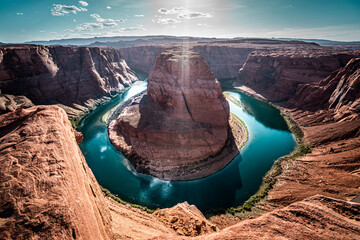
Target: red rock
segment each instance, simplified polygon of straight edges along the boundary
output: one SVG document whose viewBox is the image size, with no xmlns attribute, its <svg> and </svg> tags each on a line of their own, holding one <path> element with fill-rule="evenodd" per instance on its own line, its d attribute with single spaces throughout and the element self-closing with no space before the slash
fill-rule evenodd
<svg viewBox="0 0 360 240">
<path fill-rule="evenodd" d="M 111 239 L 112 235 L 110 214 L 102 192 L 96 180 L 88 166 L 76 142 L 74 131 L 64 110 L 56 106 L 38 106 L 25 109 L 20 109 L 14 112 L 0 115 L 0 233 L 0 239 Z"/>
<path fill-rule="evenodd" d="M 314 111 L 325 108 L 333 109 L 335 114 L 334 118 L 336 121 L 343 120 L 350 120 L 359 117 L 360 107 L 360 58 L 351 59 L 346 66 L 336 71 L 325 79 L 317 83 L 301 85 L 295 95 L 290 102 L 299 107 L 297 108 Z"/>
<path fill-rule="evenodd" d="M 327 49 L 316 44 L 298 41 L 286 41 L 259 39 L 243 39 L 239 40 L 219 41 L 210 42 L 186 43 L 186 46 L 196 52 L 202 55 L 207 63 L 210 67 L 217 78 L 233 78 L 237 76 L 239 70 L 243 65 L 251 52 L 257 50 L 274 50 L 272 51 L 285 50 L 291 52 L 302 50 L 311 51 L 315 51 Z M 177 46 L 179 47 L 185 44 L 153 44 L 150 45 L 120 48 L 120 50 L 126 61 L 132 69 L 136 69 L 148 73 L 154 65 L 158 56 L 165 50 Z M 106 45 L 117 49 L 118 45 L 110 43 Z"/>
<path fill-rule="evenodd" d="M 155 216 L 167 226 L 175 231 L 179 235 L 188 236 L 192 236 L 192 237 L 205 234 L 211 233 L 217 230 L 216 226 L 210 223 L 204 216 L 196 207 L 195 205 L 190 205 L 186 202 L 180 203 L 171 208 L 167 208 L 158 210 L 153 213 Z"/>
<path fill-rule="evenodd" d="M 323 79 L 339 68 L 344 67 L 350 59 L 360 55 L 360 51 L 319 50 L 317 51 L 301 50 L 303 51 L 259 51 L 251 53 L 243 66 L 239 71 L 238 78 L 238 84 L 242 84 L 250 87 L 271 101 L 277 102 L 282 101 L 286 101 L 294 96 L 300 84 L 305 84 L 317 82 Z"/>
<path fill-rule="evenodd" d="M 294 203 L 284 208 L 270 212 L 254 219 L 250 219 L 246 220 L 217 232 L 193 238 L 195 240 L 210 240 L 257 239 L 358 239 L 360 236 L 360 225 L 359 220 L 360 208 L 360 204 L 348 202 L 319 195 Z M 184 237 L 179 237 L 172 235 L 164 235 L 164 236 L 153 238 L 158 240 L 173 239 L 189 239 Z"/>
<path fill-rule="evenodd" d="M 17 96 L 5 94 L 0 94 L 0 114 L 7 113 L 7 112 L 14 111 L 19 108 L 28 108 L 35 105 L 26 97 L 24 96 Z"/>
<path fill-rule="evenodd" d="M 59 103 L 74 108 L 81 109 L 80 105 L 91 105 L 94 99 L 99 99 L 117 92 L 123 89 L 137 79 L 133 71 L 129 69 L 125 61 L 117 50 L 86 47 L 38 46 L 40 45 L 7 45 L 0 47 L 0 89 L 2 94 L 8 94 L 25 96 L 31 100 L 34 104 L 54 104 Z"/>
<path fill-rule="evenodd" d="M 218 160 L 213 159 L 206 164 L 206 159 L 219 153 L 223 148 L 228 138 L 228 128 L 229 106 L 222 93 L 221 86 L 201 56 L 192 52 L 173 50 L 161 54 L 149 76 L 147 95 L 137 99 L 138 103 L 127 107 L 118 118 L 110 123 L 109 130 L 109 137 L 114 146 L 128 156 L 137 170 L 164 179 L 179 180 L 204 177 L 221 169 L 232 159 Z"/>
</svg>

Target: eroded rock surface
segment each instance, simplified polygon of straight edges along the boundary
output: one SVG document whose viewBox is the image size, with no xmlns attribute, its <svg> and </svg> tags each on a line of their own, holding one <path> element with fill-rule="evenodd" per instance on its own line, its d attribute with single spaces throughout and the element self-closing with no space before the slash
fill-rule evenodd
<svg viewBox="0 0 360 240">
<path fill-rule="evenodd" d="M 96 180 L 88 166 L 77 144 L 74 131 L 64 110 L 56 106 L 38 106 L 25 109 L 19 109 L 14 112 L 0 115 L 0 239 L 111 239 L 113 234 L 110 226 L 111 217 L 102 192 Z M 77 135 L 77 141 L 82 140 Z"/>
<path fill-rule="evenodd" d="M 4 114 L 5 113 L 14 111 L 19 108 L 28 108 L 35 105 L 26 97 L 24 96 L 17 96 L 5 94 L 0 94 L 0 114 Z"/>
<path fill-rule="evenodd" d="M 269 202 L 268 206 L 275 207 L 284 206 L 316 194 L 321 194 L 346 200 L 350 200 L 360 195 L 360 149 L 359 86 L 359 61 L 357 57 L 348 62 L 345 67 L 337 69 L 326 77 L 311 83 L 302 83 L 298 85 L 294 94 L 290 94 L 287 102 L 275 103 L 299 125 L 304 134 L 304 140 L 311 148 L 311 152 L 302 157 L 282 162 L 283 173 L 278 177 L 278 182 L 270 192 L 268 198 Z M 241 88 L 246 92 L 267 97 L 275 95 L 274 88 L 266 88 L 266 77 L 262 75 L 265 71 L 260 71 L 257 84 L 262 87 L 250 89 Z M 286 62 L 279 62 L 279 69 L 286 67 Z M 264 65 L 263 69 L 269 69 L 274 61 L 270 61 L 271 65 Z M 293 81 L 303 81 L 300 75 Z M 273 56 L 264 57 L 264 60 Z"/>
<path fill-rule="evenodd" d="M 186 202 L 180 203 L 171 208 L 167 208 L 158 210 L 154 212 L 154 215 L 167 226 L 175 231 L 177 235 L 186 236 L 190 236 L 192 237 L 205 234 L 208 234 L 216 231 L 217 227 L 209 222 L 204 216 L 196 207 L 195 205 L 190 205 Z"/>
<path fill-rule="evenodd" d="M 137 79 L 134 72 L 128 67 L 125 61 L 117 50 L 111 49 L 102 49 L 93 47 L 73 47 L 51 46 L 29 45 L 6 45 L 0 47 L 0 87 L 1 93 L 14 95 L 25 96 L 35 104 L 60 104 L 64 105 L 67 112 L 72 113 L 71 109 L 67 111 L 69 107 L 73 109 L 84 110 L 84 106 L 91 106 L 95 104 L 97 100 L 115 93 L 123 89 Z"/>
<path fill-rule="evenodd" d="M 242 39 L 240 40 L 217 41 L 211 42 L 186 43 L 186 45 L 194 51 L 202 55 L 207 63 L 210 67 L 217 78 L 235 78 L 237 75 L 240 68 L 242 67 L 250 53 L 256 50 L 277 51 L 285 50 L 291 52 L 302 50 L 309 51 L 317 51 L 330 48 L 322 47 L 314 43 L 310 43 L 299 41 L 286 41 L 263 39 Z M 128 64 L 132 69 L 136 69 L 148 73 L 154 65 L 158 56 L 165 50 L 176 46 L 184 46 L 185 44 L 174 43 L 174 44 L 156 44 L 123 48 L 119 49 Z M 106 45 L 115 48 L 119 48 L 116 44 L 109 43 Z M 99 46 L 103 46 L 100 43 Z"/>
<path fill-rule="evenodd" d="M 276 210 L 254 219 L 246 220 L 218 232 L 193 238 L 198 240 L 202 239 L 207 240 L 215 239 L 219 240 L 246 239 L 358 239 L 360 236 L 360 225 L 359 220 L 360 208 L 360 204 L 348 202 L 319 195 L 305 199 L 305 200 L 294 203 L 282 209 Z M 167 239 L 189 239 L 184 237 L 178 237 L 169 235 L 165 235 L 161 237 L 153 238 L 158 240 Z"/>
<path fill-rule="evenodd" d="M 257 51 L 250 54 L 242 68 L 239 70 L 238 79 L 238 83 L 250 87 L 262 95 L 268 100 L 276 102 L 287 101 L 294 96 L 300 84 L 305 84 L 317 82 L 327 77 L 334 71 L 345 66 L 350 59 L 360 55 L 360 51 L 318 50 L 314 51 L 304 50 L 299 51 Z"/>
<path fill-rule="evenodd" d="M 295 95 L 290 102 L 297 106 L 298 108 L 315 111 L 321 109 L 333 109 L 335 112 L 334 120 L 338 121 L 341 120 L 349 120 L 357 118 L 360 112 L 360 58 L 351 59 L 346 66 L 336 71 L 325 79 L 319 82 L 311 84 L 307 84 L 300 86 Z"/>
<path fill-rule="evenodd" d="M 204 177 L 219 170 L 228 164 L 237 154 L 237 148 L 233 149 L 232 143 L 228 141 L 230 136 L 228 124 L 229 112 L 229 106 L 222 93 L 221 86 L 201 56 L 190 51 L 177 49 L 168 51 L 160 55 L 154 67 L 150 73 L 147 94 L 136 99 L 132 105 L 124 109 L 118 118 L 110 123 L 109 130 L 109 137 L 114 146 L 128 156 L 137 170 L 163 179 L 180 180 Z M 223 160 L 214 158 L 225 146 L 230 146 Z"/>
</svg>

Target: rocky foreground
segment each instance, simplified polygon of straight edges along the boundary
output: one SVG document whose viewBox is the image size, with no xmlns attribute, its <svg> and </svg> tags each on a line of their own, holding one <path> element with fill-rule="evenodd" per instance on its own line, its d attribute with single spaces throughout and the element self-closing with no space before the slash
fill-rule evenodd
<svg viewBox="0 0 360 240">
<path fill-rule="evenodd" d="M 223 168 L 237 155 L 238 149 L 234 143 L 232 133 L 229 127 L 229 106 L 222 93 L 221 87 L 211 70 L 200 55 L 185 49 L 173 49 L 161 54 L 149 75 L 147 94 L 138 98 L 128 107 L 124 109 L 118 118 L 109 124 L 109 137 L 114 146 L 127 155 L 137 171 L 148 174 L 167 180 L 188 180 L 207 176 Z"/>
</svg>

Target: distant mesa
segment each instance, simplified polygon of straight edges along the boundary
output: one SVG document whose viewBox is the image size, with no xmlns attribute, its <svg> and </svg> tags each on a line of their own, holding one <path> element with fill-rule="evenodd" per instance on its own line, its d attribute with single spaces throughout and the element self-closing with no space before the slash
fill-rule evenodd
<svg viewBox="0 0 360 240">
<path fill-rule="evenodd" d="M 229 105 L 222 93 L 221 85 L 216 79 L 210 68 L 205 62 L 202 56 L 186 49 L 176 48 L 164 52 L 158 58 L 149 75 L 147 93 L 134 99 L 132 103 L 124 109 L 118 118 L 109 124 L 109 137 L 113 145 L 127 156 L 139 172 L 152 175 L 161 179 L 170 180 L 187 180 L 205 177 L 225 167 L 238 153 L 238 149 L 234 143 L 233 135 L 229 126 Z"/>
</svg>

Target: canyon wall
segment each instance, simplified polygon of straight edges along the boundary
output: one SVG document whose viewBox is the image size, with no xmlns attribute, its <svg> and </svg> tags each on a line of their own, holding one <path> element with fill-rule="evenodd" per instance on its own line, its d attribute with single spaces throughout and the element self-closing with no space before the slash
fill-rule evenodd
<svg viewBox="0 0 360 240">
<path fill-rule="evenodd" d="M 0 89 L 2 94 L 8 94 L 21 96 L 25 96 L 35 104 L 62 104 L 74 108 L 80 108 L 85 105 L 91 105 L 94 100 L 116 93 L 128 86 L 137 79 L 134 72 L 128 67 L 125 61 L 117 50 L 86 47 L 67 47 L 57 46 L 47 47 L 38 45 L 6 45 L 0 47 Z"/>
<path fill-rule="evenodd" d="M 166 49 L 171 47 L 173 45 L 150 45 L 148 46 L 140 46 L 127 48 L 123 48 L 119 49 L 119 50 L 129 66 L 133 69 L 139 71 L 146 73 L 149 73 L 151 69 L 154 65 L 157 57 Z"/>
<path fill-rule="evenodd" d="M 317 82 L 328 76 L 334 71 L 345 66 L 349 60 L 360 55 L 360 51 L 346 51 L 322 50 L 314 51 L 303 50 L 299 51 L 257 51 L 250 54 L 245 63 L 238 73 L 238 84 L 250 87 L 262 95 L 267 99 L 274 102 L 286 101 L 295 95 L 299 85 L 302 84 Z"/>
<path fill-rule="evenodd" d="M 360 110 L 360 58 L 355 58 L 350 60 L 346 66 L 334 72 L 325 79 L 319 82 L 301 85 L 298 89 L 294 97 L 289 101 L 299 108 L 304 109 L 308 109 L 314 111 L 321 109 L 333 109 L 335 112 L 334 120 L 338 121 L 341 120 L 350 120 L 358 117 Z"/>
<path fill-rule="evenodd" d="M 300 127 L 304 136 L 303 142 L 311 147 L 311 153 L 281 163 L 283 171 L 279 177 L 278 182 L 269 193 L 268 200 L 272 206 L 281 207 L 317 194 L 321 194 L 346 200 L 350 200 L 360 195 L 360 118 L 359 112 L 360 95 L 359 78 L 360 74 L 359 51 L 331 50 L 333 51 L 297 52 L 255 52 L 250 55 L 247 61 L 239 72 L 239 81 L 242 86 L 236 87 L 252 95 L 261 96 L 267 100 L 273 101 L 284 113 L 292 118 Z"/>
<path fill-rule="evenodd" d="M 166 49 L 176 46 L 184 46 L 202 55 L 207 63 L 210 67 L 217 78 L 233 78 L 237 76 L 238 70 L 242 67 L 250 53 L 255 50 L 282 50 L 293 51 L 303 49 L 310 51 L 324 49 L 316 44 L 297 41 L 286 41 L 257 39 L 243 39 L 245 40 L 222 41 L 218 41 L 206 43 L 201 43 L 167 44 L 150 45 L 125 48 L 120 48 L 120 51 L 131 68 L 139 70 L 148 73 L 155 63 L 157 56 Z"/>
</svg>

